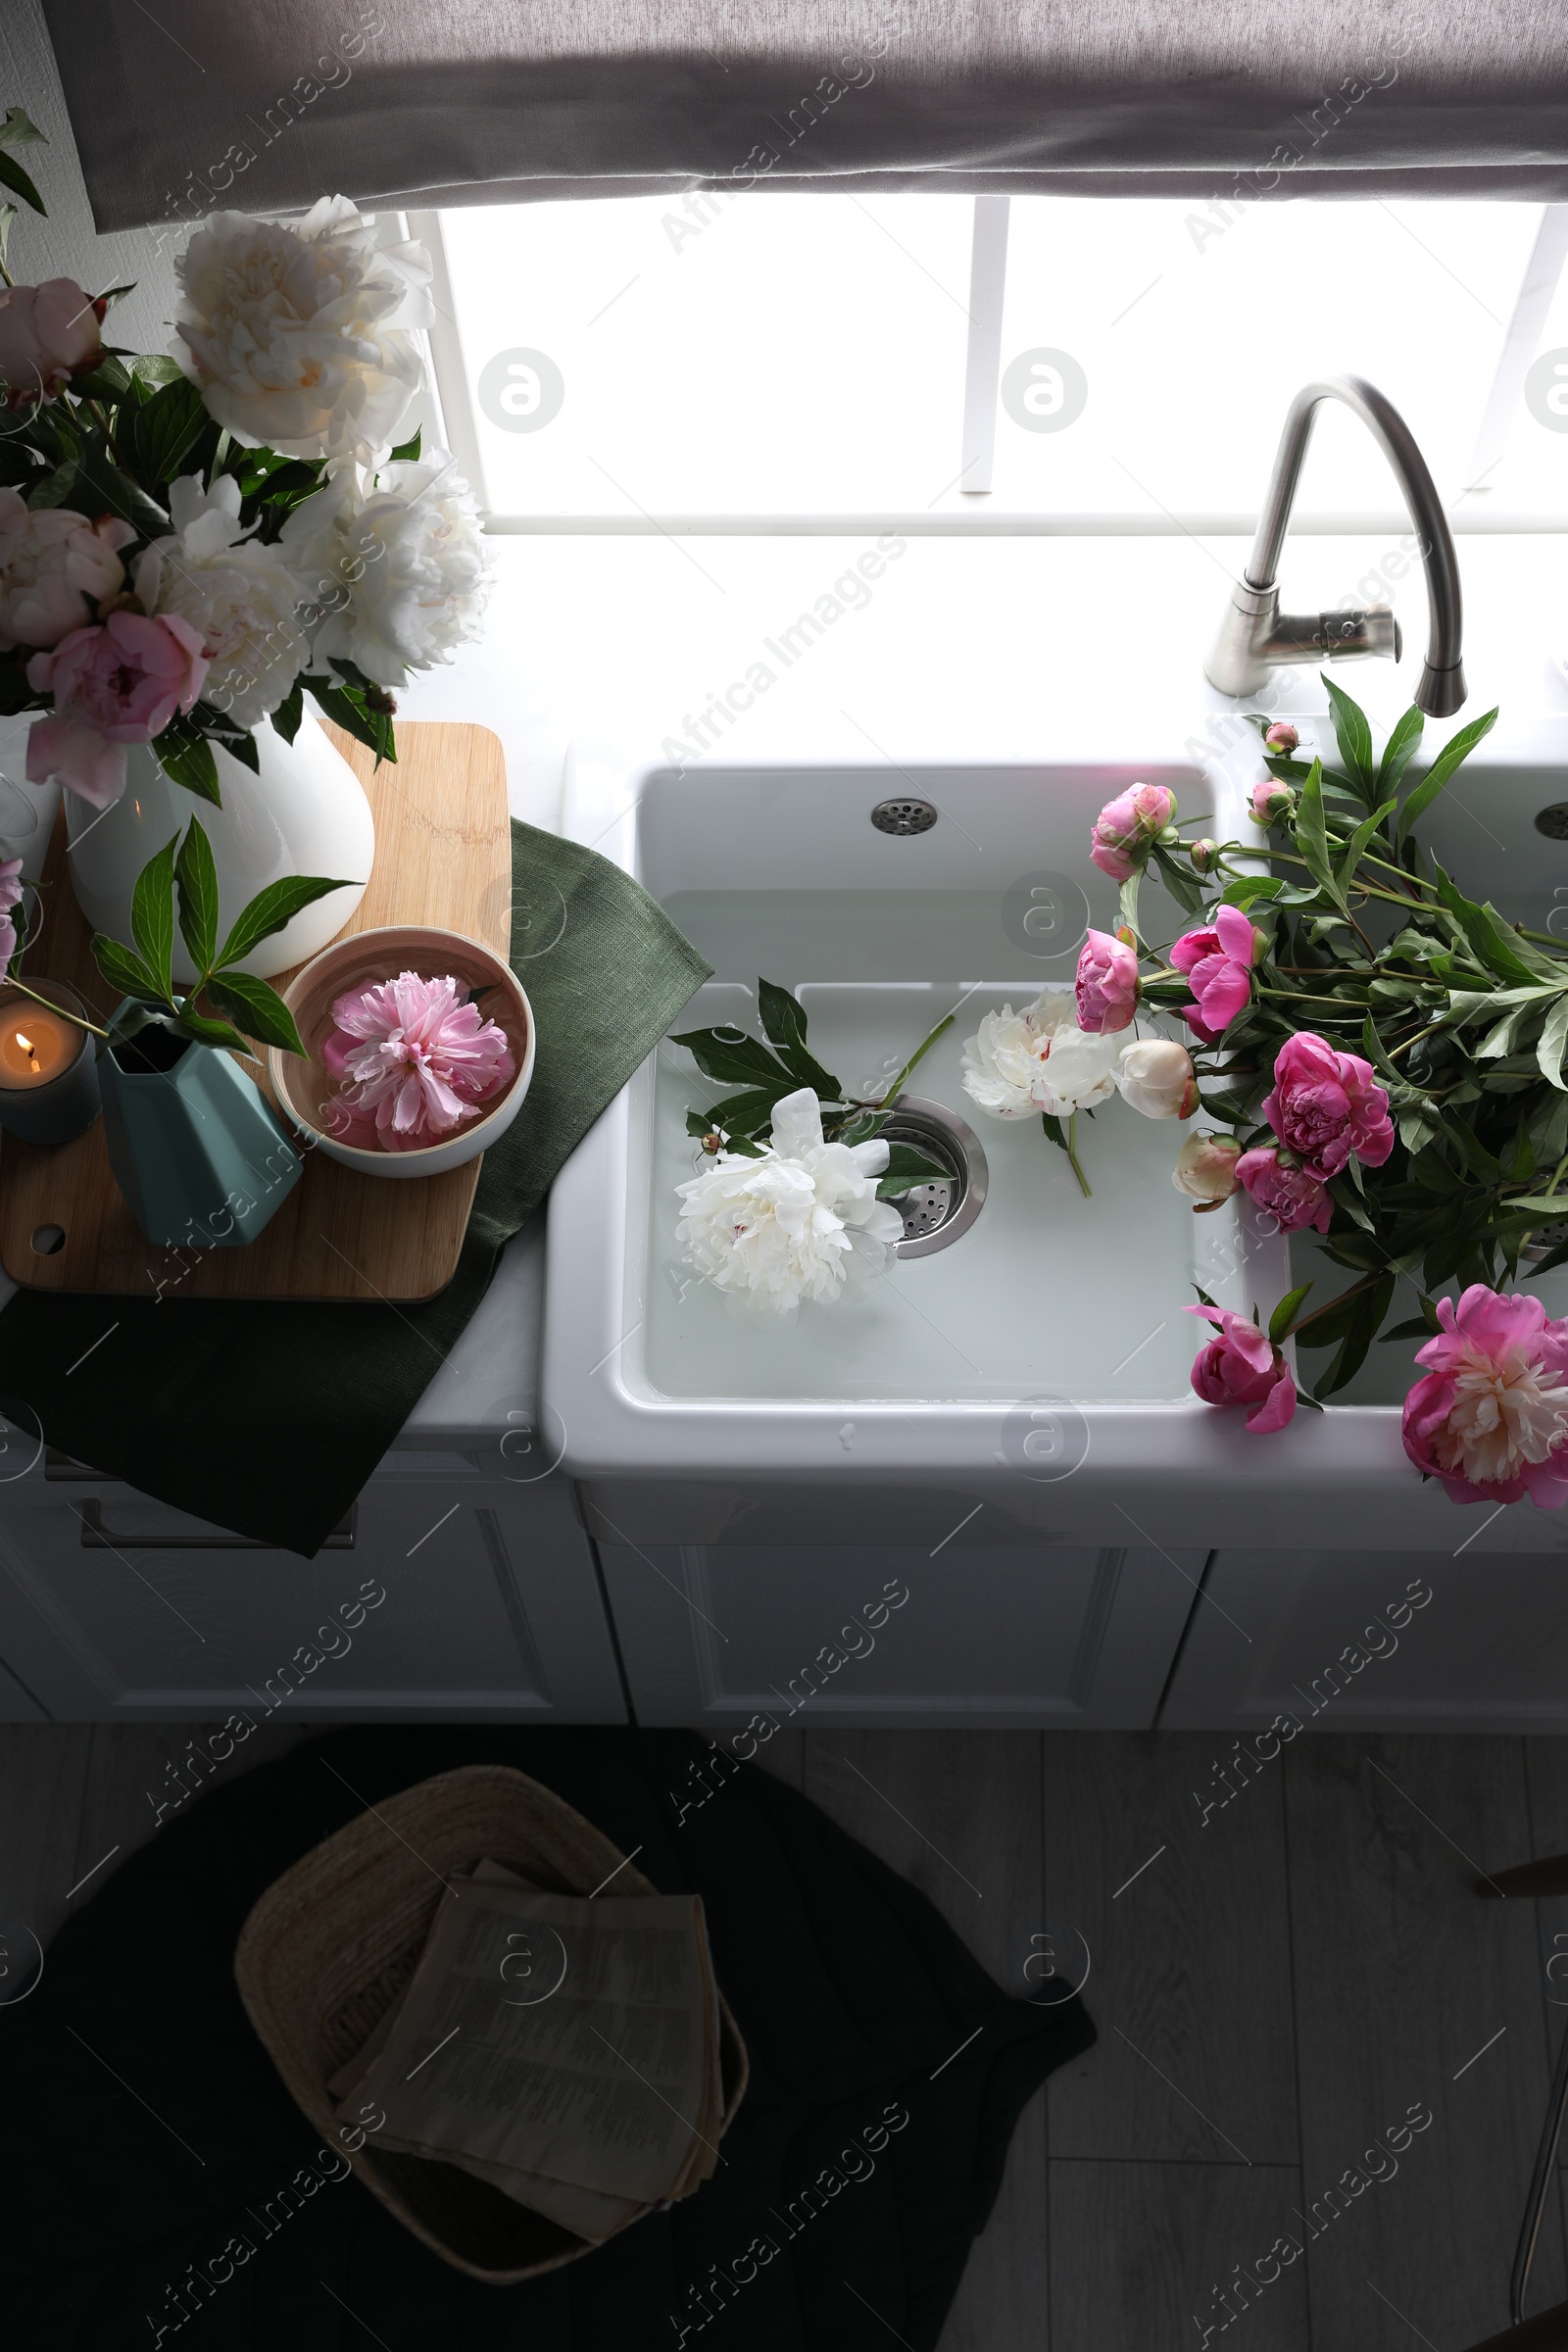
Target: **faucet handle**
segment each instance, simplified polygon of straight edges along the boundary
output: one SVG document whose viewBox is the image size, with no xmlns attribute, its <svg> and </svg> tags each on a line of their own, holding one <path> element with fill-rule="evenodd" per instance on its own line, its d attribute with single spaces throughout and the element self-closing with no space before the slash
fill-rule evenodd
<svg viewBox="0 0 1568 2352">
<path fill-rule="evenodd" d="M 1278 585 L 1259 587 L 1245 579 L 1237 585 L 1204 670 L 1209 682 L 1222 692 L 1239 697 L 1261 691 L 1270 670 L 1279 665 L 1370 657 L 1400 659 L 1403 635 L 1390 606 L 1382 605 L 1305 614 L 1280 614 Z"/>
</svg>

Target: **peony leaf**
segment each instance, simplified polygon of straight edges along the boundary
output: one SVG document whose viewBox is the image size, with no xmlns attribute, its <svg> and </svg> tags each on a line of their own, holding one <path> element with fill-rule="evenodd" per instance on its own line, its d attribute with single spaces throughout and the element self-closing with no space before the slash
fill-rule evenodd
<svg viewBox="0 0 1568 2352">
<path fill-rule="evenodd" d="M 0 140 L 0 183 L 22 198 L 35 213 L 47 218 L 46 209 L 31 178 L 4 149 L 4 143 Z"/>
<path fill-rule="evenodd" d="M 277 992 L 261 979 L 235 972 L 209 981 L 207 992 L 220 1007 L 246 1035 L 271 1047 L 303 1055 L 304 1048 L 292 1014 Z"/>
<path fill-rule="evenodd" d="M 1272 1346 L 1279 1347 L 1290 1333 L 1293 1324 L 1314 1283 L 1310 1280 L 1287 1294 L 1275 1307 L 1268 1324 L 1268 1336 Z"/>
<path fill-rule="evenodd" d="M 1370 800 L 1374 785 L 1371 730 L 1365 714 L 1357 704 L 1324 673 L 1319 673 L 1329 698 L 1340 756 L 1349 780 L 1364 804 Z"/>
<path fill-rule="evenodd" d="M 213 968 L 220 970 L 241 960 L 262 941 L 284 927 L 302 909 L 336 890 L 362 888 L 360 883 L 340 879 L 307 876 L 287 876 L 269 885 L 254 897 L 235 920 Z"/>
<path fill-rule="evenodd" d="M 391 711 L 368 711 L 362 690 L 353 689 L 323 677 L 307 674 L 300 680 L 329 718 L 376 754 L 378 765 L 383 760 L 395 763 L 397 758 Z"/>
<path fill-rule="evenodd" d="M 807 1049 L 807 1018 L 796 998 L 782 987 L 759 977 L 759 1005 L 762 1031 L 801 1085 L 810 1087 L 823 1102 L 847 1100 L 841 1082 L 826 1070 Z"/>
<path fill-rule="evenodd" d="M 159 993 L 166 999 L 172 995 L 172 956 L 174 925 L 173 896 L 176 836 L 172 837 L 138 874 L 133 888 L 131 909 L 132 936 L 143 961 L 158 983 Z"/>
<path fill-rule="evenodd" d="M 1381 794 L 1395 792 L 1421 740 L 1424 726 L 1423 713 L 1413 704 L 1402 715 L 1389 736 L 1376 775 L 1376 790 Z"/>
<path fill-rule="evenodd" d="M 293 744 L 303 717 L 303 690 L 297 682 L 270 715 L 272 725 L 286 743 Z"/>
<path fill-rule="evenodd" d="M 122 995 L 151 1002 L 162 1001 L 155 975 L 132 951 L 101 934 L 93 934 L 90 943 L 91 951 L 100 972 L 109 985 L 120 990 Z"/>
<path fill-rule="evenodd" d="M 178 1034 L 185 1035 L 197 1043 L 241 1054 L 254 1058 L 254 1050 L 243 1036 L 227 1022 L 195 1012 L 186 1006 L 168 1025 Z"/>
<path fill-rule="evenodd" d="M 1302 786 L 1294 823 L 1298 847 L 1322 893 L 1344 911 L 1344 904 L 1331 861 L 1323 808 L 1320 762 L 1315 760 Z"/>
<path fill-rule="evenodd" d="M 950 1170 L 910 1145 L 895 1144 L 889 1147 L 889 1165 L 877 1188 L 877 1199 L 894 1200 L 905 1196 L 915 1184 L 950 1181 Z"/>
<path fill-rule="evenodd" d="M 1498 715 L 1498 709 L 1494 709 L 1458 730 L 1438 755 L 1424 776 L 1411 792 L 1402 808 L 1396 838 L 1402 842 L 1475 747 L 1493 727 Z"/>
<path fill-rule="evenodd" d="M 179 849 L 174 870 L 178 891 L 178 920 L 182 938 L 198 974 L 207 975 L 216 957 L 220 905 L 217 875 L 210 841 L 199 821 L 193 815 Z"/>
<path fill-rule="evenodd" d="M 388 453 L 387 463 L 412 463 L 419 461 L 422 428 L 416 427 L 412 437 L 403 443 L 391 448 Z"/>
<path fill-rule="evenodd" d="M 1360 1367 L 1381 1325 L 1394 1296 L 1396 1277 L 1391 1271 L 1381 1276 L 1373 1287 L 1357 1302 L 1357 1311 L 1346 1333 L 1339 1351 L 1326 1373 L 1314 1385 L 1319 1398 L 1333 1393 L 1347 1385 Z"/>
<path fill-rule="evenodd" d="M 189 718 L 177 714 L 156 739 L 153 747 L 166 773 L 175 782 L 216 806 L 221 806 L 217 769 L 211 744 Z"/>
<path fill-rule="evenodd" d="M 676 1035 L 669 1041 L 690 1051 L 704 1076 L 736 1085 L 773 1089 L 773 1100 L 798 1090 L 792 1074 L 762 1044 L 730 1025 Z"/>
<path fill-rule="evenodd" d="M 1481 906 L 1464 898 L 1441 865 L 1434 862 L 1437 886 L 1445 906 L 1455 917 L 1476 958 L 1509 985 L 1539 990 L 1543 975 L 1526 962 L 1508 937 L 1501 919 L 1490 906 Z"/>
<path fill-rule="evenodd" d="M 133 413 L 129 434 L 131 459 L 144 480 L 156 484 L 167 484 L 176 477 L 179 467 L 209 419 L 199 389 L 178 372 Z"/>
<path fill-rule="evenodd" d="M 1337 879 L 1342 893 L 1348 891 L 1361 858 L 1386 819 L 1396 808 L 1396 800 L 1392 797 L 1386 800 L 1358 824 L 1350 835 L 1338 870 Z"/>
</svg>

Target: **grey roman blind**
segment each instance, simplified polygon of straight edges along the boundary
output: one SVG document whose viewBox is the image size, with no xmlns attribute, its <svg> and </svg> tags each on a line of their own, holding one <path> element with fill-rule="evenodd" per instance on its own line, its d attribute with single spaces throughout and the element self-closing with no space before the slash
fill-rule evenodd
<svg viewBox="0 0 1568 2352">
<path fill-rule="evenodd" d="M 1173 195 L 1483 195 L 1568 199 L 1568 0 L 45 0 L 47 17 L 99 230 L 191 218 L 220 206 L 266 211 L 306 206 L 323 192 L 422 204 L 664 191 L 705 185 Z"/>
</svg>

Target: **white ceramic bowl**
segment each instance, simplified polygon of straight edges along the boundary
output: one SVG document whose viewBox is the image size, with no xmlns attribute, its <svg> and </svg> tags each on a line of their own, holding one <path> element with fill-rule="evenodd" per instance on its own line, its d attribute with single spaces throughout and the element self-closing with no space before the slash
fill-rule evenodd
<svg viewBox="0 0 1568 2352">
<path fill-rule="evenodd" d="M 299 971 L 283 994 L 307 1051 L 304 1058 L 270 1048 L 267 1066 L 282 1112 L 329 1157 L 378 1179 L 409 1180 L 442 1173 L 469 1162 L 503 1135 L 515 1117 L 528 1091 L 535 1059 L 535 1027 L 528 999 L 509 964 L 486 947 L 452 931 L 403 925 L 368 930 L 337 940 Z M 338 1090 L 320 1059 L 321 1043 L 332 1026 L 331 1004 L 347 991 L 387 980 L 408 969 L 428 978 L 452 975 L 467 983 L 474 998 L 485 992 L 480 1009 L 507 1031 L 517 1068 L 510 1087 L 484 1113 L 437 1144 L 404 1152 L 368 1149 L 340 1141 L 325 1129 L 325 1108 Z"/>
</svg>

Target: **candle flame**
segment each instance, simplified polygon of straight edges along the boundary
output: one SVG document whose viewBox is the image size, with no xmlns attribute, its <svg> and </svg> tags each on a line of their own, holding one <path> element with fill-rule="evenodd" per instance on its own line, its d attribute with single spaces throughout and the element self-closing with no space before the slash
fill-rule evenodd
<svg viewBox="0 0 1568 2352">
<path fill-rule="evenodd" d="M 15 1033 L 18 1046 L 26 1054 L 32 1072 L 37 1073 L 41 1069 L 31 1040 L 19 1030 Z"/>
</svg>

